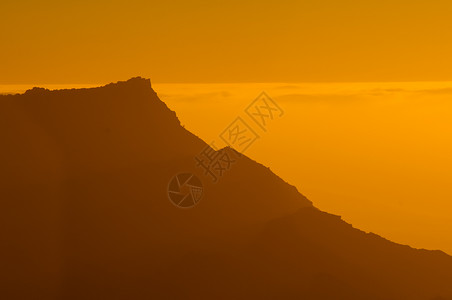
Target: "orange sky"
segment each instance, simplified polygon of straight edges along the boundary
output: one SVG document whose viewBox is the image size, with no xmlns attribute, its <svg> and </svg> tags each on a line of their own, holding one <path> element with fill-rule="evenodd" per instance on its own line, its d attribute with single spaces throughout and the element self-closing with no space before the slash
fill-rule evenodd
<svg viewBox="0 0 452 300">
<path fill-rule="evenodd" d="M 150 78 L 155 82 L 270 82 L 341 81 L 421 81 L 452 80 L 452 17 L 452 2 L 448 0 L 375 0 L 359 1 L 353 0 L 295 1 L 291 0 L 267 1 L 241 1 L 236 0 L 220 1 L 146 1 L 142 0 L 120 1 L 33 1 L 1 0 L 0 34 L 1 44 L 0 84 L 43 83 L 92 83 L 116 81 L 139 75 Z"/>
</svg>

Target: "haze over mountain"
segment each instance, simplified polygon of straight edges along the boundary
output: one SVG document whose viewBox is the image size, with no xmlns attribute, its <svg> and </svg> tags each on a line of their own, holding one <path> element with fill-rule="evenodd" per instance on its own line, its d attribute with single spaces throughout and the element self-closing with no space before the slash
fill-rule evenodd
<svg viewBox="0 0 452 300">
<path fill-rule="evenodd" d="M 2 254 L 1 291 L 6 299 L 283 299 L 452 299 L 452 258 L 441 251 L 417 250 L 356 229 L 336 216 L 316 209 L 312 202 L 264 166 L 243 155 L 216 185 L 206 178 L 202 169 L 196 167 L 194 159 L 207 144 L 181 126 L 175 114 L 160 100 L 147 79 L 134 78 L 127 81 L 90 89 L 52 91 L 36 88 L 19 95 L 0 96 L 0 136 L 2 140 L 0 181 Z M 203 198 L 197 206 L 189 210 L 177 209 L 167 198 L 167 187 L 171 177 L 181 172 L 192 172 L 203 180 L 205 190 Z"/>
</svg>

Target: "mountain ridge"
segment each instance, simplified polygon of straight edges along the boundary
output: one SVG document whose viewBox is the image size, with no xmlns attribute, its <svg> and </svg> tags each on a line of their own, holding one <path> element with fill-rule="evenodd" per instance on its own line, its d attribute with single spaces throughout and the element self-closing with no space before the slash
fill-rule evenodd
<svg viewBox="0 0 452 300">
<path fill-rule="evenodd" d="M 5 144 L 0 150 L 2 169 L 0 176 L 1 205 L 0 232 L 4 239 L 1 285 L 8 299 L 40 298 L 53 299 L 109 298 L 114 299 L 213 299 L 276 299 L 409 299 L 430 300 L 437 296 L 452 297 L 452 258 L 443 252 L 416 249 L 389 241 L 375 234 L 364 232 L 343 221 L 341 217 L 323 212 L 313 206 L 312 202 L 268 168 L 243 155 L 215 185 L 196 165 L 194 159 L 207 144 L 181 126 L 176 114 L 159 99 L 148 79 L 136 77 L 130 80 L 114 83 L 99 88 L 50 90 L 35 88 L 19 95 L 0 96 L 0 136 Z M 181 172 L 190 172 L 201 178 L 204 186 L 204 196 L 196 207 L 182 211 L 170 203 L 166 189 L 171 178 Z"/>
</svg>

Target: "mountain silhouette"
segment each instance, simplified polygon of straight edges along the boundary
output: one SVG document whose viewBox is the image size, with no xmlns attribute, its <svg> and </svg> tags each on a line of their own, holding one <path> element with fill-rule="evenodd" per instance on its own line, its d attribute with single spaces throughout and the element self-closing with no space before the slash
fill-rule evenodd
<svg viewBox="0 0 452 300">
<path fill-rule="evenodd" d="M 2 140 L 0 182 L 2 254 L 0 286 L 3 299 L 373 299 L 452 299 L 452 257 L 440 251 L 420 250 L 397 244 L 371 233 L 366 233 L 354 228 L 339 217 L 320 211 L 303 195 L 264 166 L 242 155 L 216 185 L 206 177 L 202 168 L 197 167 L 194 158 L 208 145 L 181 126 L 177 116 L 158 97 L 149 80 L 139 77 L 97 88 L 48 91 L 41 88 L 34 88 L 22 94 L 0 96 L 0 136 Z M 179 209 L 168 200 L 167 187 L 175 174 L 193 174 L 202 180 L 204 191 L 202 200 L 193 209 Z"/>
</svg>

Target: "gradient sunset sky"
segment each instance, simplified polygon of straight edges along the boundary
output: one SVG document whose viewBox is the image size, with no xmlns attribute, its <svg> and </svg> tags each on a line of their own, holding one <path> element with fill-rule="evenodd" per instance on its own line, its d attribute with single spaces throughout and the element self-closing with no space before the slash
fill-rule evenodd
<svg viewBox="0 0 452 300">
<path fill-rule="evenodd" d="M 32 1 L 2 0 L 0 4 L 1 56 L 0 84 L 104 83 L 139 75 L 151 78 L 153 82 L 300 82 L 413 81 L 452 81 L 452 17 L 452 2 L 448 0 L 379 0 L 357 1 L 353 0 L 295 1 L 291 0 L 269 1 L 240 1 L 236 0 L 220 1 L 146 1 L 142 0 L 120 1 Z"/>
</svg>

